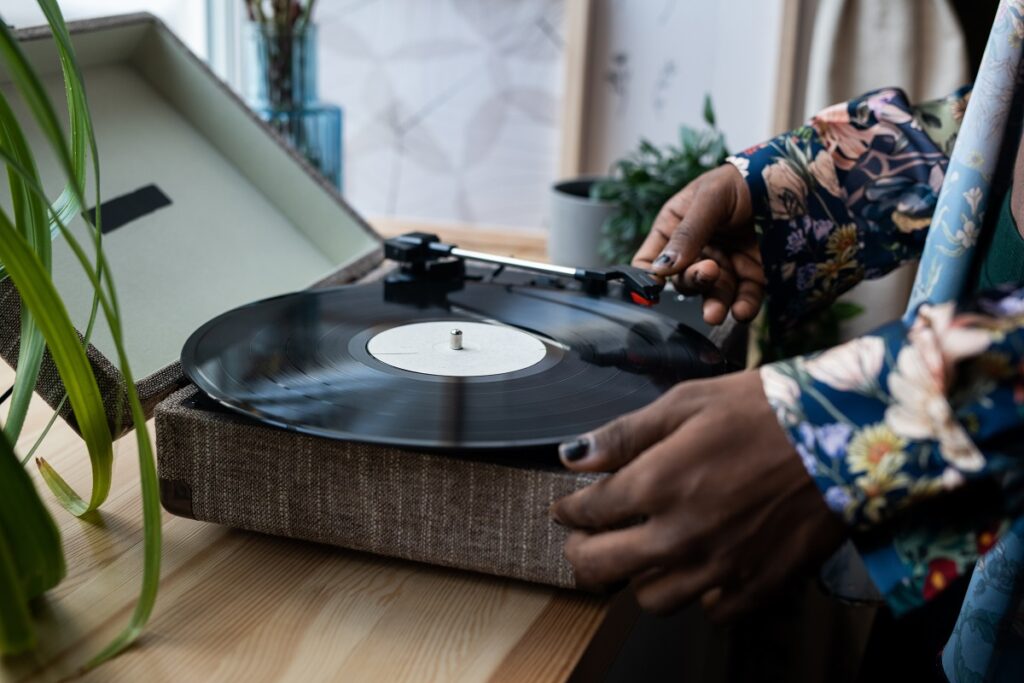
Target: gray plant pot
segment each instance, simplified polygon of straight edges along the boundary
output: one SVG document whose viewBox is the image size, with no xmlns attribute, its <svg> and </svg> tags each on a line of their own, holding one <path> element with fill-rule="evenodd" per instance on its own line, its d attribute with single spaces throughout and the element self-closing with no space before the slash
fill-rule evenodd
<svg viewBox="0 0 1024 683">
<path fill-rule="evenodd" d="M 599 253 L 603 223 L 616 211 L 616 204 L 591 199 L 589 195 L 591 187 L 600 177 L 583 177 L 556 182 L 552 189 L 550 221 L 548 235 L 548 256 L 551 263 L 584 267 L 605 265 L 605 261 Z"/>
</svg>

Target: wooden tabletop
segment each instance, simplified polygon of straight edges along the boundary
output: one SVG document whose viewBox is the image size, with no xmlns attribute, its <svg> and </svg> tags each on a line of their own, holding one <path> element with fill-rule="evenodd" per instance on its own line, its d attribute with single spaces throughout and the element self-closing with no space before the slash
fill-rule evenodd
<svg viewBox="0 0 1024 683">
<path fill-rule="evenodd" d="M 101 681 L 398 681 L 562 681 L 571 677 L 586 680 L 610 663 L 636 615 L 635 606 L 626 599 L 610 600 L 537 585 L 370 556 L 331 547 L 238 531 L 163 513 L 163 579 L 156 609 L 144 635 L 132 649 L 79 679 Z M 59 507 L 30 464 L 37 487 L 60 527 L 68 568 L 67 578 L 36 607 L 40 645 L 34 654 L 0 661 L 0 681 L 48 681 L 68 678 L 124 626 L 133 608 L 141 577 L 141 511 L 135 438 L 130 435 L 116 444 L 114 478 L 110 497 L 93 522 L 79 521 Z M 90 480 L 89 459 L 78 436 L 59 420 L 39 451 L 80 493 L 87 494 Z M 36 398 L 18 452 L 26 453 L 52 412 Z M 0 391 L 13 383 L 13 370 L 0 363 Z"/>
</svg>

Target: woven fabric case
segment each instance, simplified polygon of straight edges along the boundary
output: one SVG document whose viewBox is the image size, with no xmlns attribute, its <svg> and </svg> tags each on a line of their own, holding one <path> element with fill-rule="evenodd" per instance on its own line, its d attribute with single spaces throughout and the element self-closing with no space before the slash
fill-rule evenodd
<svg viewBox="0 0 1024 683">
<path fill-rule="evenodd" d="M 172 513 L 243 529 L 325 543 L 371 553 L 565 587 L 575 587 L 572 571 L 562 553 L 567 531 L 548 517 L 551 502 L 598 479 L 600 475 L 571 473 L 555 463 L 525 467 L 308 436 L 268 426 L 230 413 L 193 406 L 198 389 L 191 385 L 171 395 L 156 407 L 157 454 L 163 504 Z"/>
</svg>

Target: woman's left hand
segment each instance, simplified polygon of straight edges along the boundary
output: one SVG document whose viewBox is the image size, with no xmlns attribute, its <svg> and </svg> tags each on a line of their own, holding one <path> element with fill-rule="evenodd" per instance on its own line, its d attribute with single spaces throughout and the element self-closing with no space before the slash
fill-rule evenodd
<svg viewBox="0 0 1024 683">
<path fill-rule="evenodd" d="M 629 579 L 641 606 L 657 613 L 669 612 L 700 598 L 710 616 L 722 619 L 745 611 L 776 592 L 787 580 L 818 565 L 839 545 L 845 534 L 844 524 L 827 508 L 821 494 L 779 425 L 765 396 L 758 371 L 746 371 L 713 379 L 681 383 L 650 405 L 560 448 L 564 465 L 576 471 L 615 471 L 609 477 L 555 502 L 550 512 L 557 521 L 573 529 L 564 549 L 581 585 L 597 587 Z"/>
</svg>

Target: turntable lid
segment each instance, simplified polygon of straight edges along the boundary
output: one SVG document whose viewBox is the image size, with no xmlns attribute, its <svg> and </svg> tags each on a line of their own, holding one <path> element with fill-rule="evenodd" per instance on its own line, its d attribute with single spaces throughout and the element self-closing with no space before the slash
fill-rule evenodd
<svg viewBox="0 0 1024 683">
<path fill-rule="evenodd" d="M 381 239 L 308 164 L 289 149 L 154 16 L 138 14 L 69 24 L 87 89 L 99 148 L 103 203 L 152 185 L 171 202 L 104 235 L 104 247 L 119 294 L 130 359 L 136 377 L 163 378 L 176 361 L 189 334 L 210 317 L 243 303 L 307 287 L 346 266 L 374 259 Z M 54 244 L 54 279 L 78 328 L 84 330 L 92 303 L 91 288 L 68 246 L 59 239 Z M 20 30 L 23 50 L 40 73 L 58 112 L 64 112 L 63 86 L 54 44 L 47 28 Z M 30 145 L 37 151 L 41 177 L 54 197 L 63 185 L 58 165 L 35 126 L 26 126 Z M 18 319 L 6 324 L 17 308 L 0 301 L 0 349 L 17 349 Z M 97 353 L 107 359 L 117 358 L 109 331 L 100 323 L 91 341 Z M 85 223 L 78 217 L 70 228 L 88 244 Z M 10 81 L 0 74 L 0 88 L 10 92 Z M 163 394 L 177 383 L 161 380 Z M 26 111 L 15 97 L 16 112 Z"/>
</svg>

